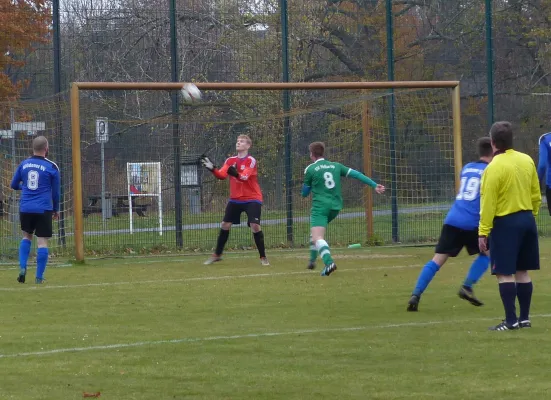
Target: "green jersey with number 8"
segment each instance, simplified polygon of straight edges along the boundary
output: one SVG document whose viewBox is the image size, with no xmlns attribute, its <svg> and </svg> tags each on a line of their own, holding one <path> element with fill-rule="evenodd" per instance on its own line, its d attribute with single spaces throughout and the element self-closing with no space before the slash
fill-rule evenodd
<svg viewBox="0 0 551 400">
<path fill-rule="evenodd" d="M 321 158 L 306 168 L 305 173 L 304 184 L 312 189 L 312 209 L 335 210 L 340 211 L 343 207 L 343 201 L 341 187 L 341 176 L 348 176 L 351 170 L 350 168 L 336 162 L 332 162 Z"/>
</svg>

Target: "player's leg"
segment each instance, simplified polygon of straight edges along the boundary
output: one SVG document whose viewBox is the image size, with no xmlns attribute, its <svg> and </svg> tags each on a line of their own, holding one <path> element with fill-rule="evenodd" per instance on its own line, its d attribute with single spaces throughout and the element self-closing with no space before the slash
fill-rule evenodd
<svg viewBox="0 0 551 400">
<path fill-rule="evenodd" d="M 204 265 L 209 265 L 222 260 L 221 256 L 227 242 L 232 224 L 235 223 L 240 224 L 240 215 L 242 210 L 241 205 L 236 203 L 228 202 L 223 220 L 221 224 L 221 228 L 218 235 L 216 247 L 214 252 L 204 263 Z"/>
<path fill-rule="evenodd" d="M 458 293 L 460 298 L 468 301 L 475 306 L 481 306 L 484 304 L 474 295 L 473 287 L 481 278 L 488 269 L 490 262 L 489 254 L 480 253 L 478 245 L 478 230 L 474 230 L 472 231 L 464 231 L 464 244 L 469 255 L 473 255 L 478 254 L 478 255 L 473 262 Z"/>
<path fill-rule="evenodd" d="M 455 227 L 448 225 L 443 225 L 438 243 L 435 249 L 435 253 L 432 259 L 425 264 L 419 275 L 415 286 L 411 296 L 408 302 L 407 311 L 417 311 L 421 296 L 424 292 L 438 271 L 442 267 L 449 257 L 455 257 L 461 250 L 463 246 L 460 235 L 461 230 Z"/>
<path fill-rule="evenodd" d="M 40 237 L 37 236 L 37 252 L 36 257 L 37 267 L 36 272 L 35 283 L 40 284 L 44 282 L 44 274 L 46 269 L 49 256 L 48 243 L 48 238 Z"/>
<path fill-rule="evenodd" d="M 315 269 L 315 263 L 317 259 L 318 253 L 317 249 L 311 235 L 310 235 L 309 239 L 310 251 L 310 255 L 309 262 L 307 268 L 308 269 Z"/>
<path fill-rule="evenodd" d="M 499 331 L 518 329 L 519 325 L 516 313 L 516 303 L 517 291 L 515 279 L 516 267 L 516 261 L 518 257 L 520 248 L 521 236 L 515 223 L 515 214 L 511 214 L 503 217 L 494 218 L 494 225 L 489 239 L 490 247 L 491 269 L 493 275 L 496 275 L 498 283 L 499 291 L 505 313 L 505 320 L 498 324 L 489 328 L 490 330 Z"/>
<path fill-rule="evenodd" d="M 27 270 L 28 260 L 31 248 L 34 230 L 35 230 L 35 215 L 28 213 L 20 213 L 20 221 L 21 229 L 23 233 L 23 237 L 20 243 L 19 248 L 19 262 L 20 268 L 18 276 L 17 281 L 21 283 L 25 283 L 26 272 Z"/>
<path fill-rule="evenodd" d="M 44 275 L 47 265 L 49 254 L 48 245 L 48 241 L 52 236 L 53 231 L 52 222 L 52 212 L 44 212 L 38 220 L 36 228 L 37 244 L 37 268 L 36 272 L 35 283 L 40 284 L 44 282 Z"/>
<path fill-rule="evenodd" d="M 314 227 L 326 227 L 328 218 L 327 217 L 322 210 L 319 210 L 315 208 L 311 208 L 310 219 L 310 259 L 307 268 L 312 270 L 315 269 L 315 262 L 319 253 L 316 245 L 316 241 L 314 237 Z M 321 238 L 322 239 L 325 232 L 323 231 Z"/>
<path fill-rule="evenodd" d="M 317 250 L 325 265 L 325 266 L 321 273 L 321 276 L 328 276 L 336 270 L 336 265 L 331 255 L 330 249 L 328 244 L 325 240 L 324 237 L 326 229 L 324 226 L 313 226 L 311 230 L 312 239 L 315 244 Z"/>
<path fill-rule="evenodd" d="M 435 253 L 432 259 L 424 265 L 419 275 L 411 296 L 408 302 L 407 311 L 418 311 L 418 308 L 421 296 L 424 292 L 440 268 L 444 265 L 448 258 L 448 254 Z"/>
<path fill-rule="evenodd" d="M 526 216 L 532 221 L 527 221 L 527 231 L 523 239 L 517 262 L 517 270 L 515 277 L 517 292 L 517 297 L 520 309 L 519 318 L 519 327 L 524 328 L 532 327 L 529 316 L 533 289 L 533 284 L 528 271 L 540 269 L 539 249 L 538 234 L 537 229 L 533 215 Z"/>
<path fill-rule="evenodd" d="M 205 265 L 209 265 L 222 260 L 221 256 L 227 242 L 232 223 L 227 221 L 222 221 L 220 230 L 218 236 L 216 245 L 214 253 L 204 262 Z"/>
<path fill-rule="evenodd" d="M 324 238 L 327 226 L 330 221 L 335 218 L 339 211 L 331 210 L 313 210 L 311 216 L 311 232 L 312 240 L 315 244 L 317 250 L 324 263 L 325 266 L 321 273 L 321 276 L 328 276 L 335 271 L 337 267 L 331 255 L 331 252 L 328 244 Z"/>
<path fill-rule="evenodd" d="M 266 256 L 264 237 L 264 234 L 261 228 L 260 222 L 261 220 L 261 211 L 262 205 L 256 202 L 246 203 L 245 209 L 248 219 L 248 225 L 250 226 L 257 249 L 259 254 L 261 265 L 265 266 L 269 266 L 270 264 Z"/>
<path fill-rule="evenodd" d="M 313 209 L 311 212 L 311 226 L 313 227 L 317 225 L 326 227 L 332 220 L 336 218 L 339 212 L 338 210 L 332 210 L 325 212 Z M 309 238 L 310 250 L 310 257 L 307 269 L 315 270 L 315 263 L 317 259 L 319 253 L 315 242 L 311 233 Z"/>
</svg>

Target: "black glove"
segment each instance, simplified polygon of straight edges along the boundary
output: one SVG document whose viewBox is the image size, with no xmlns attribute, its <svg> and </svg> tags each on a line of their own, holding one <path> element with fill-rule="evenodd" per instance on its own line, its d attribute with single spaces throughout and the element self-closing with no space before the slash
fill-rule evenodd
<svg viewBox="0 0 551 400">
<path fill-rule="evenodd" d="M 229 167 L 227 171 L 228 175 L 238 178 L 239 176 L 239 174 L 235 166 L 233 166 L 233 165 Z"/>
<path fill-rule="evenodd" d="M 207 156 L 203 155 L 201 158 L 201 162 L 203 166 L 212 172 L 216 167 L 214 164 Z"/>
</svg>

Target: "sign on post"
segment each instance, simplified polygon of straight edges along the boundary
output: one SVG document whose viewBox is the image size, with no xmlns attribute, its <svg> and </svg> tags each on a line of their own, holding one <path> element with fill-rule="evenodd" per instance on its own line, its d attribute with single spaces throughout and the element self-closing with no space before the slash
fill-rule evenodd
<svg viewBox="0 0 551 400">
<path fill-rule="evenodd" d="M 96 121 L 96 142 L 99 143 L 107 143 L 109 139 L 108 124 L 108 119 L 106 118 L 97 118 Z"/>
</svg>

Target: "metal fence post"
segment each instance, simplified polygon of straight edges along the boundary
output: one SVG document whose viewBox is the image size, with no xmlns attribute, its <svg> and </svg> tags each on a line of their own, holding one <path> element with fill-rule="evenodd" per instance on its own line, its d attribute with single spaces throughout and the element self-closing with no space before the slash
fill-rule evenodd
<svg viewBox="0 0 551 400">
<path fill-rule="evenodd" d="M 287 114 L 284 118 L 285 154 L 285 171 L 286 193 L 286 207 L 287 221 L 286 225 L 287 241 L 292 245 L 294 241 L 293 232 L 293 197 L 292 161 L 291 147 L 292 141 L 292 135 L 289 116 Z M 288 23 L 287 0 L 280 0 L 281 28 L 282 64 L 282 82 L 289 82 L 288 36 Z M 288 114 L 291 102 L 289 90 L 283 90 L 282 97 L 282 105 L 284 113 Z"/>
<path fill-rule="evenodd" d="M 180 141 L 179 132 L 179 104 L 178 91 L 171 90 L 173 147 L 174 169 L 175 209 L 175 221 L 176 247 L 183 247 L 182 218 L 182 203 L 181 172 L 180 168 L 181 156 Z M 170 39 L 171 61 L 171 78 L 172 82 L 178 82 L 177 36 L 176 5 L 175 0 L 170 0 L 170 5 L 169 9 L 170 15 Z"/>
<path fill-rule="evenodd" d="M 390 161 L 391 189 L 392 240 L 399 243 L 398 205 L 397 204 L 397 187 L 396 152 L 396 111 L 394 90 L 390 89 L 389 107 Z M 386 0 L 387 55 L 387 61 L 388 81 L 395 81 L 394 70 L 394 58 L 393 21 L 392 0 Z"/>
</svg>

